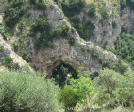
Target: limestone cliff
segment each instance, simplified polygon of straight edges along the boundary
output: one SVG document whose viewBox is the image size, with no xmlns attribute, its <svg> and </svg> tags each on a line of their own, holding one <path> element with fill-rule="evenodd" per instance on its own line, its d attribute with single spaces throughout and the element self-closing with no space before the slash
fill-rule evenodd
<svg viewBox="0 0 134 112">
<path fill-rule="evenodd" d="M 55 2 L 50 0 L 48 1 L 44 1 L 44 5 L 40 5 L 34 6 L 34 4 L 30 5 L 30 2 L 27 1 L 23 3 L 22 1 L 20 4 L 20 9 L 18 9 L 15 4 L 15 8 L 11 8 L 11 10 L 5 10 L 4 19 L 2 24 L 11 28 L 13 32 L 9 32 L 9 36 L 5 34 L 5 27 L 0 32 L 6 36 L 7 40 L 3 40 L 2 36 L 0 37 L 1 41 L 0 44 L 4 50 L 4 54 L 12 58 L 13 62 L 18 64 L 21 66 L 25 65 L 30 66 L 26 62 L 30 63 L 31 67 L 35 68 L 37 70 L 44 72 L 46 71 L 49 76 L 51 76 L 53 69 L 61 63 L 65 63 L 70 65 L 75 69 L 82 66 L 92 74 L 98 73 L 102 69 L 104 65 L 111 66 L 115 66 L 119 64 L 120 60 L 116 56 L 116 55 L 109 51 L 105 50 L 101 47 L 108 45 L 114 49 L 114 43 L 121 31 L 120 17 L 118 17 L 118 22 L 114 28 L 113 23 L 116 19 L 110 20 L 106 20 L 101 23 L 99 16 L 94 17 L 92 18 L 86 15 L 82 10 L 79 15 L 73 16 L 79 18 L 81 22 L 86 20 L 94 29 L 92 33 L 91 38 L 86 40 L 82 39 L 78 29 L 74 26 L 72 21 L 66 18 L 66 15 L 63 9 L 58 6 Z M 16 18 L 10 18 L 7 12 L 14 11 L 21 17 L 16 20 Z M 90 32 L 90 29 L 84 29 L 88 32 L 86 33 Z M 8 7 L 14 5 L 9 3 Z M 12 20 L 12 22 L 7 20 L 7 18 Z M 111 18 L 114 16 L 109 16 L 107 17 Z M 18 14 L 17 10 L 21 11 Z M 17 21 L 15 24 L 13 20 Z M 16 14 L 15 17 L 19 17 Z M 12 45 L 12 48 L 8 47 Z"/>
</svg>

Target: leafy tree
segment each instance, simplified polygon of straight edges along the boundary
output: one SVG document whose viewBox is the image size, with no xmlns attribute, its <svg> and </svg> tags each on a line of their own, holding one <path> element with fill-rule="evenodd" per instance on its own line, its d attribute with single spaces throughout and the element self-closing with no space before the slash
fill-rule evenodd
<svg viewBox="0 0 134 112">
<path fill-rule="evenodd" d="M 72 109 L 74 109 L 78 102 L 79 101 L 79 97 L 77 91 L 73 88 L 70 86 L 68 85 L 64 87 L 61 91 L 60 97 L 60 101 L 64 103 L 63 104 L 64 106 L 66 111 Z"/>
<path fill-rule="evenodd" d="M 4 71 L 2 72 L 0 72 L 0 111 L 3 112 L 58 112 L 58 109 L 59 107 L 57 98 L 58 94 L 58 87 L 48 80 L 43 80 L 45 79 L 39 76 L 36 76 L 37 73 L 27 72 L 27 71 L 22 73 L 18 72 L 14 72 Z"/>
<path fill-rule="evenodd" d="M 10 28 L 14 27 L 17 23 L 17 21 L 18 23 L 20 19 L 24 14 L 24 10 L 21 9 L 17 7 L 15 8 L 9 8 L 5 11 L 4 20 L 4 21 L 7 27 L 8 26 Z"/>
<path fill-rule="evenodd" d="M 122 33 L 118 39 L 115 44 L 115 54 L 121 58 L 125 60 L 131 64 L 132 68 L 134 67 L 134 60 L 133 62 L 134 56 L 134 35 L 125 33 Z"/>
<path fill-rule="evenodd" d="M 93 95 L 94 91 L 94 86 L 90 78 L 89 77 L 88 75 L 87 77 L 87 72 L 83 71 L 83 73 L 81 72 L 79 72 L 79 78 L 77 79 L 72 79 L 70 80 L 70 84 L 65 86 L 61 91 L 61 98 L 60 96 L 61 101 L 64 105 L 67 110 L 72 109 L 74 109 L 76 107 L 77 103 L 83 103 L 83 99 L 84 101 L 87 97 L 91 97 Z M 83 74 L 84 72 L 84 76 L 82 76 Z"/>
<path fill-rule="evenodd" d="M 114 108 L 119 106 L 132 107 L 133 107 L 134 103 L 133 104 L 134 96 L 134 87 L 132 86 L 134 83 L 134 77 L 133 72 L 127 72 L 123 74 L 125 75 L 122 75 L 112 70 L 107 69 L 103 69 L 105 70 L 102 70 L 99 76 L 95 79 L 96 87 L 98 88 L 97 91 L 99 92 L 95 92 L 98 94 L 97 100 L 96 98 L 97 104 L 98 104 L 102 106 L 102 105 L 106 105 L 105 106 L 110 108 L 110 107 Z"/>
</svg>

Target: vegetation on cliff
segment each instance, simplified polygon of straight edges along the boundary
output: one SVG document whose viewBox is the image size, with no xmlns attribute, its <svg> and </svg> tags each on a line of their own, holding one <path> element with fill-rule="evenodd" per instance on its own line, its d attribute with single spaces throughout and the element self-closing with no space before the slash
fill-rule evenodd
<svg viewBox="0 0 134 112">
<path fill-rule="evenodd" d="M 12 58 L 9 56 L 4 59 L 3 64 L 10 70 L 0 72 L 0 111 L 3 112 L 65 112 L 73 111 L 72 112 L 86 111 L 103 112 L 130 111 L 134 110 L 134 72 L 132 71 L 128 71 L 127 65 L 122 65 L 123 59 L 131 65 L 132 70 L 134 69 L 134 34 L 124 33 L 122 32 L 115 43 L 115 48 L 113 51 L 121 60 L 116 64 L 110 64 L 102 60 L 103 57 L 99 57 L 97 49 L 91 50 L 87 47 L 90 54 L 92 51 L 93 58 L 98 59 L 100 64 L 103 69 L 100 73 L 96 73 L 97 77 L 90 78 L 90 73 L 83 69 L 78 71 L 73 68 L 69 65 L 65 64 L 58 65 L 53 71 L 51 78 L 53 79 L 47 79 L 43 73 L 33 72 L 27 70 L 19 69 L 17 64 L 14 64 Z M 73 49 L 76 41 L 74 37 L 78 33 L 80 37 L 84 39 L 79 41 L 85 41 L 83 40 L 89 41 L 94 35 L 94 29 L 96 28 L 94 20 L 96 20 L 103 26 L 106 22 L 112 26 L 112 28 L 115 28 L 119 21 L 120 16 L 123 14 L 123 8 L 129 7 L 132 11 L 134 7 L 134 0 L 57 0 L 58 5 L 62 9 L 61 13 L 64 13 L 67 18 L 58 26 L 52 27 L 52 26 L 48 17 L 47 9 L 52 10 L 55 4 L 52 0 L 4 0 L 4 9 L 3 24 L 0 24 L 0 31 L 3 35 L 8 34 L 5 40 L 10 43 L 14 51 L 18 54 L 25 60 L 29 63 L 33 62 L 32 61 L 32 56 L 33 50 L 38 51 L 42 49 L 46 49 L 53 48 L 53 42 L 56 40 L 64 39 L 68 40 L 70 50 Z M 65 17 L 58 19 L 58 25 L 63 18 Z M 0 52 L 4 52 L 1 46 L 0 48 Z M 85 49 L 82 45 L 81 49 Z M 62 55 L 59 57 L 62 58 Z M 66 20 L 70 22 L 66 22 Z"/>
</svg>

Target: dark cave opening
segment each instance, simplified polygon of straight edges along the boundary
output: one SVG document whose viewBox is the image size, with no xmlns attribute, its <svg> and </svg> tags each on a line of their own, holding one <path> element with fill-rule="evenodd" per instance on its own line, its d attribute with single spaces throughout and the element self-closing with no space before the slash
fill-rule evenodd
<svg viewBox="0 0 134 112">
<path fill-rule="evenodd" d="M 66 84 L 69 84 L 69 79 L 73 78 L 76 79 L 77 77 L 77 72 L 71 65 L 63 63 L 60 63 L 59 65 L 55 67 L 52 73 L 51 79 L 52 78 L 54 78 L 57 84 L 61 87 L 62 87 Z"/>
</svg>

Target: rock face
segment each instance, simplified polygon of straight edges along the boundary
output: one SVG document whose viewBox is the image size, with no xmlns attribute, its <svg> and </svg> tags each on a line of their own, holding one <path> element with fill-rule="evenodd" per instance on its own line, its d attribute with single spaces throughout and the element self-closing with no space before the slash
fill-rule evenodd
<svg viewBox="0 0 134 112">
<path fill-rule="evenodd" d="M 17 69 L 20 69 L 20 71 L 22 67 L 26 67 L 30 69 L 31 71 L 32 69 L 25 60 L 24 60 L 13 51 L 12 50 L 9 44 L 6 43 L 3 39 L 2 35 L 0 33 L 0 50 L 1 48 L 0 53 L 0 66 L 3 66 L 5 62 L 6 58 L 7 60 L 9 56 L 10 58 L 10 59 L 14 62 L 12 63 L 17 65 Z M 9 64 L 10 64 L 10 62 L 6 63 Z"/>
<path fill-rule="evenodd" d="M 97 20 L 95 21 L 94 22 L 95 27 L 94 31 L 94 35 L 91 39 L 91 41 L 98 44 L 99 46 L 104 47 L 106 46 L 104 45 L 108 45 L 110 47 L 114 48 L 114 43 L 119 35 L 120 35 L 121 31 L 121 29 L 120 20 L 119 23 L 115 26 L 117 27 L 113 28 L 112 23 L 113 22 L 106 22 L 103 24 L 102 24 Z"/>
<path fill-rule="evenodd" d="M 122 30 L 124 30 L 126 32 L 130 33 L 134 33 L 133 31 L 134 27 L 134 10 L 133 10 L 128 7 L 125 9 L 124 8 L 123 14 L 121 18 L 121 22 Z"/>
<path fill-rule="evenodd" d="M 51 74 L 55 67 L 56 67 L 60 64 L 63 63 L 71 65 L 74 69 L 77 69 L 79 67 L 84 67 L 84 68 L 92 73 L 98 73 L 102 68 L 102 62 L 106 62 L 109 64 L 116 64 L 118 63 L 118 59 L 117 58 L 113 53 L 106 51 L 103 50 L 99 47 L 95 47 L 92 43 L 88 42 L 77 42 L 75 46 L 71 46 L 69 45 L 67 40 L 63 40 L 63 39 L 54 42 L 54 49 L 42 49 L 38 51 L 37 50 L 33 56 L 33 65 L 35 65 L 37 69 L 39 69 L 42 71 L 47 71 L 47 72 L 50 76 Z M 93 54 L 96 53 L 97 51 L 97 54 Z"/>
<path fill-rule="evenodd" d="M 86 19 L 90 19 L 95 26 L 94 32 L 94 36 L 91 39 L 91 41 L 85 41 L 81 39 L 76 29 L 73 28 L 73 27 L 68 20 L 67 20 L 62 11 L 53 1 L 51 7 L 46 7 L 45 11 L 37 10 L 31 8 L 26 12 L 29 12 L 31 16 L 31 22 L 33 18 L 37 18 L 43 14 L 44 13 L 45 13 L 47 20 L 51 27 L 53 29 L 57 28 L 63 25 L 68 25 L 69 27 L 68 37 L 66 38 L 55 39 L 51 44 L 53 45 L 53 48 L 42 48 L 38 50 L 33 47 L 35 47 L 34 43 L 36 39 L 28 37 L 27 38 L 31 43 L 29 45 L 32 52 L 32 59 L 31 66 L 35 68 L 37 70 L 39 70 L 43 72 L 47 72 L 47 75 L 50 77 L 52 73 L 55 68 L 56 67 L 62 63 L 68 64 L 76 70 L 79 67 L 83 67 L 87 70 L 92 74 L 99 73 L 102 68 L 104 63 L 110 65 L 115 65 L 119 63 L 119 59 L 112 52 L 104 50 L 99 46 L 104 46 L 107 42 L 107 44 L 112 47 L 115 45 L 113 45 L 121 31 L 121 26 L 119 22 L 116 27 L 117 28 L 113 28 L 112 23 L 113 22 L 106 22 L 108 23 L 102 25 L 98 20 L 99 19 L 92 19 L 88 18 Z M 4 49 L 2 53 L 0 53 L 1 57 L 0 58 L 0 62 L 4 61 L 6 57 L 10 56 L 12 58 L 13 62 L 18 64 L 20 67 L 25 66 L 26 66 L 31 69 L 31 67 L 27 64 L 28 63 L 24 60 L 13 51 L 12 50 L 10 46 L 3 39 L 1 35 L 0 36 L 0 44 L 2 48 L 3 49 Z M 70 45 L 67 39 L 71 37 L 76 40 L 74 45 Z M 79 18 L 83 18 L 83 14 L 81 14 Z M 25 29 L 27 29 L 31 26 L 27 26 L 27 28 Z M 73 32 L 70 30 L 73 29 Z M 24 31 L 27 32 L 29 31 Z"/>
<path fill-rule="evenodd" d="M 80 20 L 81 21 L 91 21 L 95 27 L 93 32 L 93 36 L 91 36 L 90 41 L 97 44 L 97 45 L 101 47 L 105 47 L 107 45 L 112 48 L 114 48 L 114 42 L 118 39 L 116 38 L 120 35 L 121 31 L 121 23 L 119 17 L 118 20 L 118 24 L 117 22 L 115 27 L 113 24 L 113 22 L 115 21 L 111 20 L 112 21 L 106 20 L 102 23 L 99 19 L 98 17 L 94 17 L 94 18 L 89 17 L 83 12 L 82 12 L 78 15 L 77 16 Z M 91 30 L 90 28 L 89 31 Z"/>
<path fill-rule="evenodd" d="M 68 42 L 67 40 L 63 39 L 58 40 L 54 40 L 53 45 L 54 45 L 53 48 L 49 48 L 41 49 L 37 51 L 33 54 L 32 62 L 36 69 L 38 69 L 42 71 L 46 71 L 49 76 L 50 76 L 54 68 L 60 64 L 61 63 L 69 64 L 70 65 L 75 69 L 76 69 L 79 67 L 84 67 L 84 68 L 92 73 L 98 73 L 102 68 L 102 63 L 105 62 L 109 64 L 117 64 L 119 60 L 118 59 L 113 53 L 106 51 L 99 47 L 94 45 L 92 42 L 87 42 L 80 38 L 77 32 L 77 31 L 73 32 L 69 32 L 69 36 L 70 34 L 76 41 L 74 46 L 71 46 Z M 55 5 L 54 4 L 53 9 L 47 9 L 48 16 L 47 18 L 49 23 L 53 28 L 61 26 L 64 23 L 69 24 L 71 29 L 71 25 L 66 21 L 64 16 L 60 9 L 59 9 L 57 5 Z"/>
</svg>

